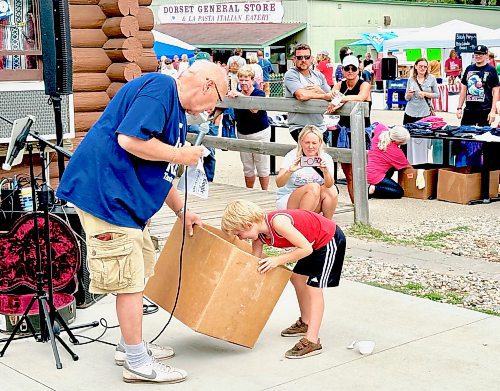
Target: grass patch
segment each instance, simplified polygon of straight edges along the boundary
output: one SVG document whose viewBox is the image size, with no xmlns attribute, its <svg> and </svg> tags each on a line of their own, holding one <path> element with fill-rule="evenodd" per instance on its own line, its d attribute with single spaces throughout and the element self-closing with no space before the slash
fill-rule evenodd
<svg viewBox="0 0 500 391">
<path fill-rule="evenodd" d="M 500 316 L 500 313 L 489 309 L 475 309 L 476 311 L 484 313 L 490 315 L 496 316 Z"/>
<path fill-rule="evenodd" d="M 348 228 L 347 233 L 353 236 L 370 240 L 379 241 L 392 244 L 411 244 L 411 241 L 407 240 L 403 240 L 395 238 L 393 236 L 386 233 L 367 224 L 359 223 L 355 223 Z"/>
<path fill-rule="evenodd" d="M 429 292 L 425 293 L 421 296 L 420 297 L 426 298 L 430 300 L 435 301 L 442 302 L 444 298 L 443 294 L 442 294 L 438 292 Z"/>
<path fill-rule="evenodd" d="M 454 305 L 459 305 L 469 309 L 491 315 L 500 317 L 500 312 L 489 309 L 483 309 L 470 306 L 463 306 L 465 296 L 455 292 L 451 292 L 425 291 L 425 287 L 418 283 L 413 283 L 411 282 L 404 285 L 394 285 L 372 281 L 365 282 L 362 282 L 368 285 L 401 293 L 438 302 Z"/>
<path fill-rule="evenodd" d="M 443 239 L 457 232 L 465 232 L 470 231 L 471 228 L 467 226 L 458 226 L 446 231 L 442 231 L 432 232 L 424 235 L 418 236 L 413 239 L 399 239 L 367 224 L 360 223 L 356 223 L 348 228 L 347 233 L 352 236 L 369 240 L 384 242 L 390 244 L 423 247 L 441 248 L 444 246 Z"/>
<path fill-rule="evenodd" d="M 454 292 L 447 292 L 446 295 L 446 301 L 447 303 L 455 305 L 462 304 L 463 302 L 464 297 Z"/>
<path fill-rule="evenodd" d="M 407 284 L 402 287 L 410 291 L 418 291 L 423 289 L 424 288 L 421 284 L 415 283 L 411 283 L 411 282 Z"/>
</svg>

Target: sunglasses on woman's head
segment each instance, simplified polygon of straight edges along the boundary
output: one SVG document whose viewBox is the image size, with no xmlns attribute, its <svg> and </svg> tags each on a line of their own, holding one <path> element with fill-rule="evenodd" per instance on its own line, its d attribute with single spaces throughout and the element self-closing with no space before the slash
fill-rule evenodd
<svg viewBox="0 0 500 391">
<path fill-rule="evenodd" d="M 311 55 L 302 55 L 304 56 L 298 55 L 300 56 L 295 56 L 296 59 L 300 61 L 303 60 L 309 60 L 311 57 Z"/>
<path fill-rule="evenodd" d="M 353 66 L 347 66 L 342 69 L 347 72 L 352 71 L 350 72 L 355 72 L 357 71 L 357 67 Z"/>
</svg>

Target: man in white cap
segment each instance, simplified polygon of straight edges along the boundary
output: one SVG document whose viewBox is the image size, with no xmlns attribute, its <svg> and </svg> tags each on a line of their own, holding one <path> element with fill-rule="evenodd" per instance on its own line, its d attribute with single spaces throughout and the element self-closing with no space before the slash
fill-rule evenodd
<svg viewBox="0 0 500 391">
<path fill-rule="evenodd" d="M 457 118 L 461 120 L 461 125 L 469 125 L 486 126 L 490 124 L 494 121 L 496 112 L 496 103 L 499 99 L 499 78 L 495 69 L 488 62 L 488 48 L 484 45 L 477 45 L 474 51 L 474 64 L 469 65 L 464 72 L 461 83 L 462 83 L 457 110 Z M 463 109 L 464 102 L 466 107 Z"/>
</svg>

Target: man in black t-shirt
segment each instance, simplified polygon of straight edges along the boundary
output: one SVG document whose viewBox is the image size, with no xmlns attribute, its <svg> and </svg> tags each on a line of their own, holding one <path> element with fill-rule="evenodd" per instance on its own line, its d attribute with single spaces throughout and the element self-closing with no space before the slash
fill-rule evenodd
<svg viewBox="0 0 500 391">
<path fill-rule="evenodd" d="M 470 65 L 466 68 L 462 78 L 462 83 L 457 112 L 457 118 L 461 120 L 461 125 L 469 125 L 486 126 L 492 123 L 495 118 L 496 110 L 495 104 L 498 99 L 499 91 L 499 79 L 495 68 L 488 64 L 488 48 L 483 45 L 477 45 L 474 52 L 474 58 L 475 64 Z M 465 109 L 462 108 L 465 101 Z"/>
</svg>

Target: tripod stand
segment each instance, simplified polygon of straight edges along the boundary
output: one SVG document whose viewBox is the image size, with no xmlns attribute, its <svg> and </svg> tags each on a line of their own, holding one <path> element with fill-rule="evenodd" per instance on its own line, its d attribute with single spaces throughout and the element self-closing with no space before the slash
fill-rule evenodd
<svg viewBox="0 0 500 391">
<path fill-rule="evenodd" d="M 48 142 L 35 133 L 30 132 L 30 135 L 38 140 L 42 167 L 42 191 L 38 199 L 39 206 L 43 213 L 44 222 L 43 237 L 39 231 L 39 214 L 36 199 L 36 179 L 34 174 L 33 151 L 32 145 L 28 144 L 31 188 L 33 197 L 33 220 L 34 242 L 36 258 L 36 292 L 19 320 L 14 327 L 10 336 L 0 352 L 0 357 L 3 357 L 8 347 L 15 337 L 24 321 L 35 340 L 42 342 L 46 342 L 50 340 L 57 368 L 63 368 L 59 355 L 56 340 L 62 345 L 75 361 L 79 360 L 77 356 L 60 336 L 60 326 L 67 333 L 73 345 L 79 342 L 55 307 L 53 298 L 52 263 L 52 252 L 50 240 L 48 200 L 49 199 L 47 182 L 45 171 L 45 146 L 48 145 L 69 158 L 71 154 L 63 149 Z M 38 305 L 40 332 L 37 333 L 28 315 L 36 302 Z M 41 236 L 45 245 L 46 270 L 44 270 L 42 248 L 40 242 Z M 79 326 L 73 328 L 93 327 L 97 326 L 99 322 L 94 322 Z"/>
</svg>

